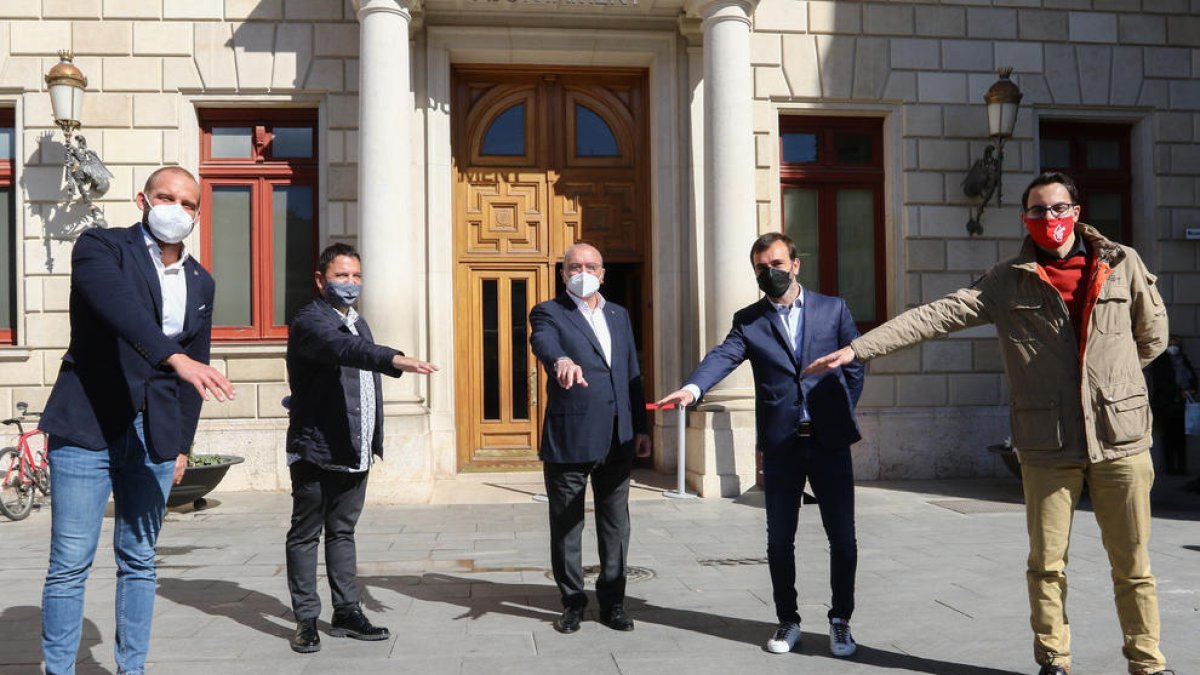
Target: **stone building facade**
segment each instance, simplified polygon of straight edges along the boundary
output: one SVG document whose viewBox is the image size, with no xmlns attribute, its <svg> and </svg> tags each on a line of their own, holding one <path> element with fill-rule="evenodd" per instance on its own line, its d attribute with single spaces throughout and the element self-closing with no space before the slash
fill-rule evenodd
<svg viewBox="0 0 1200 675">
<path fill-rule="evenodd" d="M 112 226 L 138 219 L 132 198 L 154 167 L 176 163 L 202 175 L 210 215 L 188 244 L 253 319 L 230 319 L 212 357 L 239 387 L 236 403 L 205 406 L 196 449 L 248 457 L 223 487 L 280 491 L 288 486 L 283 450 L 286 384 L 280 299 L 295 291 L 311 261 L 291 258 L 282 231 L 307 225 L 313 251 L 335 240 L 358 244 L 368 282 L 362 308 L 379 340 L 444 366 L 434 378 L 402 378 L 385 386 L 387 457 L 372 479 L 373 500 L 423 501 L 435 483 L 466 471 L 531 468 L 540 412 L 537 391 L 546 376 L 528 362 L 520 306 L 554 295 L 554 259 L 573 238 L 597 239 L 609 255 L 612 295 L 634 310 L 652 394 L 671 390 L 726 330 L 733 311 L 757 298 L 746 255 L 756 233 L 784 229 L 813 244 L 803 258 L 810 285 L 851 295 L 863 327 L 964 285 L 1019 245 L 1018 195 L 1034 172 L 1056 162 L 1098 177 L 1093 209 L 1157 271 L 1175 333 L 1200 354 L 1200 244 L 1184 234 L 1200 223 L 1200 0 L 943 0 L 874 2 L 765 0 L 7 0 L 0 9 L 0 130 L 0 151 L 7 145 L 7 253 L 9 344 L 0 347 L 0 411 L 44 403 L 67 343 L 71 241 L 90 222 L 82 205 L 65 203 L 61 134 L 55 127 L 43 77 L 66 48 L 89 79 L 81 131 L 116 176 L 100 205 Z M 1007 436 L 1008 400 L 993 330 L 972 329 L 872 363 L 859 413 L 866 440 L 854 450 L 861 479 L 987 476 L 1002 470 L 983 448 Z M 738 371 L 689 419 L 688 482 L 705 495 L 737 493 L 755 480 L 749 373 Z M 1005 65 L 1024 94 L 1013 139 L 1004 146 L 1003 205 L 985 210 L 983 236 L 971 237 L 964 226 L 980 202 L 964 196 L 959 184 L 989 143 L 983 95 Z M 240 249 L 225 216 L 237 215 L 238 190 L 256 180 L 275 198 L 312 204 L 273 214 L 248 186 L 250 257 L 223 264 Z M 666 472 L 676 464 L 672 416 L 659 418 L 654 465 Z M 286 128 L 312 135 L 300 157 L 283 151 Z M 225 161 L 220 152 L 246 132 L 247 162 Z"/>
</svg>

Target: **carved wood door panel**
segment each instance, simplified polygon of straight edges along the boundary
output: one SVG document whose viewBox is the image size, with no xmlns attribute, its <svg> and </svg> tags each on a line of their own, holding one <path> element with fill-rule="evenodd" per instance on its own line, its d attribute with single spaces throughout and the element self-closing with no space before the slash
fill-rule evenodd
<svg viewBox="0 0 1200 675">
<path fill-rule="evenodd" d="M 650 344 L 649 300 L 628 289 L 648 290 L 649 194 L 644 70 L 457 66 L 453 67 L 452 132 L 455 183 L 454 188 L 456 421 L 460 470 L 536 468 L 546 375 L 529 352 L 527 316 L 534 304 L 551 298 L 563 288 L 556 269 L 564 249 L 578 241 L 589 241 L 601 250 L 608 270 L 605 288 L 620 293 L 610 299 L 625 305 L 641 328 L 639 343 Z M 652 373 L 646 356 L 642 368 Z"/>
</svg>

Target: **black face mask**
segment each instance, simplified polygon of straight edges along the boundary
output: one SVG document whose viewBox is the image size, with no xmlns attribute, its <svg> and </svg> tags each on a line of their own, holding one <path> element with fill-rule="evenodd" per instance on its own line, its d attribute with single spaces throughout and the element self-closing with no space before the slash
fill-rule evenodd
<svg viewBox="0 0 1200 675">
<path fill-rule="evenodd" d="M 770 298 L 779 298 L 786 294 L 790 287 L 792 282 L 792 278 L 789 272 L 775 268 L 765 268 L 757 277 L 757 286 Z"/>
</svg>

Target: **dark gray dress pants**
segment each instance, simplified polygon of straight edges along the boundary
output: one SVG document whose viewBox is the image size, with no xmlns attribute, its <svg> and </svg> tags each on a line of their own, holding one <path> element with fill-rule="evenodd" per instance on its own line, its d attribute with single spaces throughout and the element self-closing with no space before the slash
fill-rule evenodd
<svg viewBox="0 0 1200 675">
<path fill-rule="evenodd" d="M 325 535 L 325 563 L 335 613 L 350 610 L 358 606 L 360 598 L 356 578 L 357 572 L 355 528 L 364 504 L 368 472 L 351 473 L 326 470 L 300 460 L 289 467 L 292 485 L 293 506 L 291 524 L 286 540 L 287 578 L 294 616 L 297 621 L 318 617 L 322 611 L 317 588 L 317 551 L 322 529 Z"/>
<path fill-rule="evenodd" d="M 587 604 L 582 566 L 582 533 L 584 528 L 586 487 L 590 476 L 594 497 L 594 507 L 601 571 L 596 583 L 596 596 L 602 611 L 623 603 L 625 593 L 626 561 L 630 537 L 630 522 L 628 504 L 630 473 L 633 459 L 631 449 L 615 443 L 607 457 L 600 462 L 580 463 L 543 463 L 544 477 L 549 506 L 552 570 L 564 607 L 584 608 Z"/>
</svg>

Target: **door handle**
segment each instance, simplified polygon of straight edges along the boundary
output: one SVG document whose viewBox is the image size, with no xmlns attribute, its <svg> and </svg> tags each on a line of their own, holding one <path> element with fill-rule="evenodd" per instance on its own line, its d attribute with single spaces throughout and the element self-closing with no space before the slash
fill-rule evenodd
<svg viewBox="0 0 1200 675">
<path fill-rule="evenodd" d="M 529 399 L 531 408 L 536 408 L 538 404 L 538 386 L 537 368 L 535 366 L 529 369 L 529 385 L 530 395 Z"/>
</svg>

